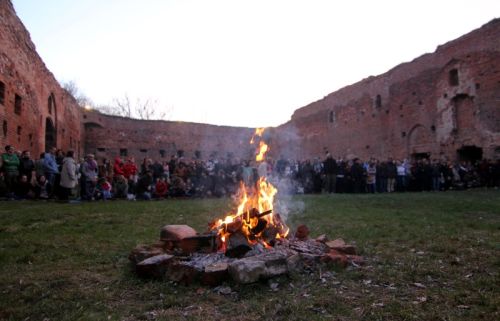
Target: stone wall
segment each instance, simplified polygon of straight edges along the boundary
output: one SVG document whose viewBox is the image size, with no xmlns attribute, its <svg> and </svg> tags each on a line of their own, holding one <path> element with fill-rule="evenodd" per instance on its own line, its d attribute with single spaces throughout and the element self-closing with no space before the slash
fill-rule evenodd
<svg viewBox="0 0 500 321">
<path fill-rule="evenodd" d="M 381 75 L 368 78 L 330 94 L 322 99 L 295 111 L 290 122 L 277 128 L 276 142 L 280 147 L 301 146 L 295 152 L 282 149 L 282 153 L 301 158 L 320 156 L 327 150 L 337 157 L 356 157 L 367 158 L 372 156 L 383 159 L 389 156 L 400 158 L 429 156 L 433 158 L 445 157 L 452 160 L 464 155 L 456 151 L 473 146 L 482 149 L 483 158 L 500 158 L 500 40 L 500 19 L 495 19 L 481 28 L 437 48 L 434 53 L 424 55 L 411 62 L 402 64 Z"/>
<path fill-rule="evenodd" d="M 2 128 L 0 132 L 0 144 L 2 148 L 7 144 L 12 145 L 18 150 L 28 150 L 37 156 L 51 146 L 56 146 L 64 150 L 73 149 L 78 152 L 83 150 L 80 109 L 72 96 L 62 89 L 52 74 L 47 68 L 39 56 L 27 30 L 17 16 L 11 2 L 6 0 L 0 0 L 0 124 Z"/>
</svg>

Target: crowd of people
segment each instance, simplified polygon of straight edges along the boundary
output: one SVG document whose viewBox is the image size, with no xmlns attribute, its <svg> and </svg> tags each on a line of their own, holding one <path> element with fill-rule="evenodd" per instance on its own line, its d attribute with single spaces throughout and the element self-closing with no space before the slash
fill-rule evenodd
<svg viewBox="0 0 500 321">
<path fill-rule="evenodd" d="M 64 152 L 53 148 L 35 160 L 28 151 L 19 152 L 9 145 L 1 156 L 0 187 L 0 198 L 12 200 L 19 199 L 55 199 L 65 201 L 124 199 L 133 200 L 165 199 L 171 197 L 221 197 L 235 195 L 241 181 L 250 186 L 256 183 L 259 177 L 266 177 L 276 184 L 286 182 L 289 192 L 295 194 L 324 193 L 390 193 L 394 192 L 463 190 L 477 187 L 500 188 L 500 161 L 456 162 L 423 159 L 411 162 L 389 158 L 385 160 L 371 159 L 364 161 L 357 158 L 348 160 L 336 159 L 327 152 L 323 158 L 300 161 L 281 158 L 275 160 L 269 159 L 258 163 L 251 160 L 227 159 L 221 160 L 212 157 L 206 160 L 184 158 L 174 154 L 167 162 L 145 158 L 138 165 L 133 157 L 117 157 L 112 161 L 104 158 L 98 162 L 92 154 L 88 154 L 85 158 L 77 161 L 73 151 Z"/>
</svg>

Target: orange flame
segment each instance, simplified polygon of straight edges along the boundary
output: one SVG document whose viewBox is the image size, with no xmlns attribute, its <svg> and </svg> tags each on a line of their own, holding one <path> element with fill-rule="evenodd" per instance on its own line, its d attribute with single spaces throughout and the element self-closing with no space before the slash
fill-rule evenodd
<svg viewBox="0 0 500 321">
<path fill-rule="evenodd" d="M 256 127 L 255 132 L 252 137 L 250 141 L 250 144 L 254 144 L 255 142 L 255 138 L 258 137 L 262 137 L 263 134 L 265 130 L 265 128 L 257 128 Z"/>
<path fill-rule="evenodd" d="M 260 177 L 258 181 L 254 187 L 247 187 L 242 181 L 238 192 L 239 199 L 236 213 L 229 214 L 224 219 L 220 219 L 216 221 L 210 226 L 211 230 L 216 230 L 222 245 L 218 248 L 222 251 L 226 251 L 228 238 L 234 231 L 241 231 L 247 238 L 250 244 L 261 243 L 266 249 L 271 246 L 262 236 L 264 229 L 259 229 L 258 224 L 265 224 L 266 228 L 270 228 L 275 233 L 274 238 L 285 238 L 288 234 L 289 230 L 279 216 L 273 212 L 274 206 L 274 198 L 278 191 L 265 177 Z M 259 146 L 256 157 L 256 161 L 263 162 L 266 153 L 269 149 L 268 145 L 261 139 L 259 142 Z M 262 137 L 265 128 L 257 128 L 250 142 L 254 144 L 256 137 Z M 268 211 L 272 212 L 263 216 L 259 214 Z"/>
<path fill-rule="evenodd" d="M 256 160 L 257 162 L 261 162 L 264 160 L 265 156 L 265 155 L 269 149 L 268 145 L 261 141 L 259 145 L 258 153 L 256 156 Z"/>
</svg>

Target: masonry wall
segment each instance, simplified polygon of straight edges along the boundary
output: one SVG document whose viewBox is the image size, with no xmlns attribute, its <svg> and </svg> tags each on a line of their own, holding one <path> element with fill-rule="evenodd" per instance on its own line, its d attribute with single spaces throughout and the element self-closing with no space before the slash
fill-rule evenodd
<svg viewBox="0 0 500 321">
<path fill-rule="evenodd" d="M 52 145 L 67 150 L 71 148 L 78 152 L 82 148 L 81 135 L 82 135 L 80 109 L 74 99 L 62 89 L 52 74 L 47 68 L 39 56 L 27 30 L 17 16 L 11 2 L 6 0 L 0 0 L 0 127 L 0 144 L 2 148 L 8 144 L 12 145 L 18 150 L 29 150 L 37 156 Z M 48 141 L 46 141 L 46 129 L 48 129 Z"/>
<path fill-rule="evenodd" d="M 271 148 L 270 155 L 276 158 L 280 156 L 299 159 L 322 157 L 327 150 L 337 157 L 385 158 L 391 156 L 397 158 L 422 157 L 457 159 L 459 150 L 472 146 L 481 150 L 484 158 L 500 159 L 500 19 L 495 19 L 482 27 L 441 46 L 433 53 L 423 55 L 410 62 L 401 64 L 381 75 L 367 78 L 330 94 L 324 98 L 295 111 L 289 122 L 267 131 L 266 138 Z M 36 155 L 53 145 L 64 150 L 76 149 L 80 157 L 84 152 L 97 154 L 98 158 L 111 158 L 120 154 L 140 158 L 166 159 L 182 150 L 186 157 L 225 157 L 250 158 L 254 151 L 248 143 L 254 129 L 168 121 L 143 121 L 105 115 L 90 111 L 83 111 L 66 91 L 62 89 L 38 55 L 27 31 L 17 16 L 9 0 L 0 0 L 0 126 L 0 146 L 10 144 L 21 150 L 28 149 Z"/>
<path fill-rule="evenodd" d="M 456 151 L 471 145 L 482 149 L 484 158 L 500 158 L 500 19 L 496 19 L 472 32 L 437 48 L 436 52 L 424 55 L 411 62 L 402 64 L 379 76 L 368 78 L 330 94 L 322 99 L 295 111 L 290 121 L 276 129 L 275 141 L 280 147 L 280 152 L 298 158 L 322 157 L 326 149 L 338 157 L 360 157 L 365 159 L 372 156 L 383 159 L 389 156 L 399 158 L 420 157 L 427 155 L 433 158 L 447 158 L 453 160 L 460 156 Z"/>
<path fill-rule="evenodd" d="M 172 155 L 177 155 L 180 150 L 185 157 L 192 158 L 200 157 L 206 160 L 210 157 L 225 158 L 229 157 L 244 158 L 252 157 L 254 150 L 249 144 L 254 130 L 249 128 L 210 125 L 195 123 L 152 120 L 153 121 L 131 119 L 122 117 L 104 115 L 93 111 L 85 111 L 83 117 L 85 132 L 85 149 L 87 153 L 95 153 L 98 159 L 106 158 L 110 159 L 116 156 L 133 156 L 137 161 L 147 157 L 159 160 L 169 160 Z"/>
</svg>

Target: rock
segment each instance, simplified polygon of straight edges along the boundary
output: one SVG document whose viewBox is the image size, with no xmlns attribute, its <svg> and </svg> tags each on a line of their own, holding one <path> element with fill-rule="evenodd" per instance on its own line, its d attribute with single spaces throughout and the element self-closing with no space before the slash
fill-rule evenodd
<svg viewBox="0 0 500 321">
<path fill-rule="evenodd" d="M 190 285 L 199 277 L 202 272 L 202 268 L 195 266 L 188 261 L 178 261 L 169 265 L 166 274 L 169 280 L 180 283 L 186 285 Z"/>
<path fill-rule="evenodd" d="M 321 258 L 321 261 L 325 263 L 329 263 L 345 268 L 348 264 L 348 260 L 345 254 L 343 254 L 335 250 L 331 250 L 330 252 L 325 255 Z"/>
<path fill-rule="evenodd" d="M 131 262 L 135 265 L 144 260 L 151 257 L 163 254 L 165 254 L 165 251 L 160 247 L 151 246 L 145 245 L 137 245 L 131 252 L 128 257 Z"/>
<path fill-rule="evenodd" d="M 357 265 L 364 265 L 365 262 L 363 257 L 362 256 L 354 255 L 346 255 L 346 257 L 349 263 Z"/>
<path fill-rule="evenodd" d="M 295 237 L 300 240 L 305 240 L 308 238 L 309 234 L 309 230 L 307 226 L 302 224 L 298 226 L 295 235 Z"/>
<path fill-rule="evenodd" d="M 173 255 L 165 254 L 160 254 L 162 255 L 157 255 L 146 259 L 140 262 L 136 266 L 136 272 L 139 276 L 143 277 L 162 278 L 164 277 L 168 266 L 172 261 L 174 257 Z"/>
<path fill-rule="evenodd" d="M 346 244 L 344 240 L 340 238 L 332 241 L 329 241 L 325 243 L 330 249 L 333 249 L 345 254 L 349 254 L 354 255 L 356 254 L 356 248 L 355 246 Z"/>
<path fill-rule="evenodd" d="M 160 239 L 164 241 L 179 241 L 185 238 L 192 237 L 196 236 L 197 234 L 196 230 L 195 230 L 191 227 L 187 225 L 166 225 L 161 229 L 160 234 Z"/>
<path fill-rule="evenodd" d="M 244 283 L 242 284 L 257 282 L 262 275 L 264 275 L 265 265 L 264 261 L 252 260 L 250 258 L 256 258 L 254 257 L 241 259 L 234 262 L 229 265 L 229 273 L 233 280 L 239 283 Z"/>
<path fill-rule="evenodd" d="M 229 266 L 228 263 L 216 263 L 211 265 L 206 266 L 202 274 L 201 279 L 201 283 L 205 285 L 212 286 L 218 285 L 224 282 L 229 276 L 228 269 Z"/>
<path fill-rule="evenodd" d="M 293 254 L 287 257 L 287 268 L 289 272 L 297 272 L 301 270 L 302 268 L 302 260 L 300 254 Z"/>
<path fill-rule="evenodd" d="M 322 243 L 326 243 L 328 240 L 328 238 L 326 234 L 321 234 L 323 235 L 318 236 L 315 240 L 318 242 Z"/>
<path fill-rule="evenodd" d="M 188 237 L 186 237 L 181 240 L 177 242 L 177 247 L 181 250 L 182 254 L 186 255 L 191 254 L 195 252 L 208 253 L 215 252 L 217 248 L 216 243 L 215 235 L 209 234 L 204 235 L 199 235 Z"/>
<path fill-rule="evenodd" d="M 270 278 L 279 275 L 288 273 L 287 255 L 279 252 L 270 252 L 254 256 L 237 260 L 229 264 L 229 274 L 235 282 L 242 283 L 252 283 L 262 279 Z"/>
</svg>

